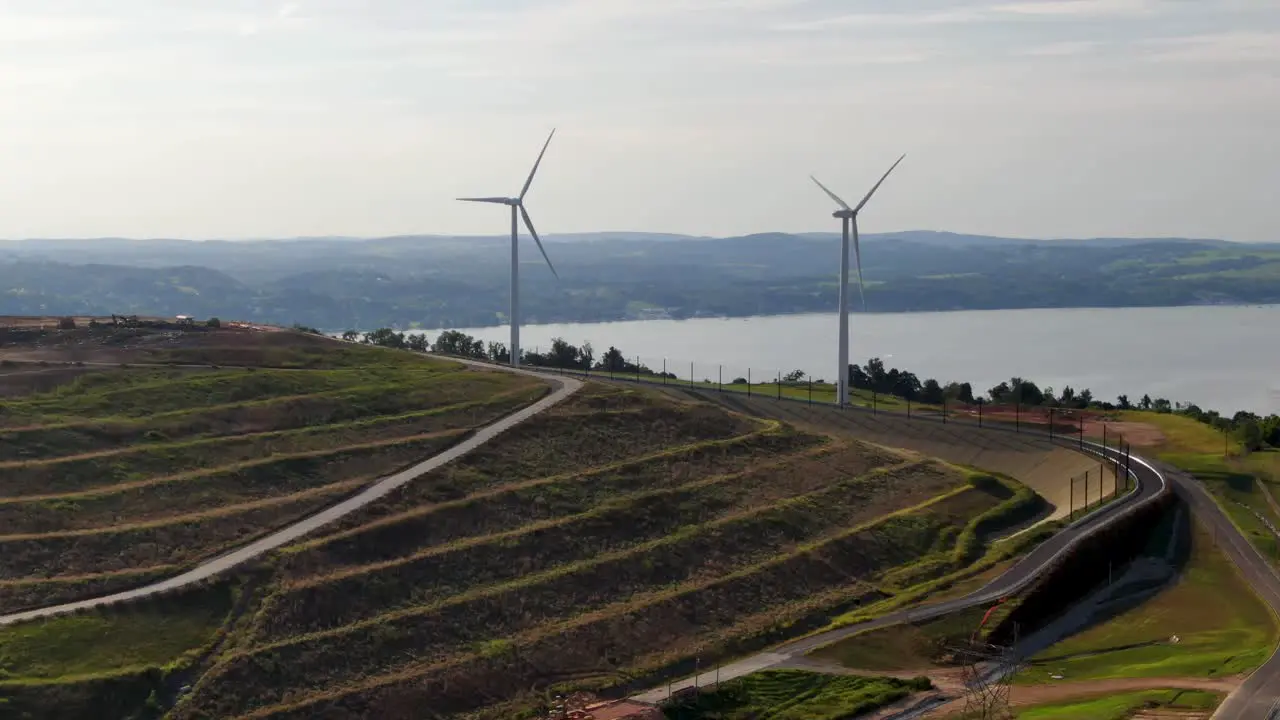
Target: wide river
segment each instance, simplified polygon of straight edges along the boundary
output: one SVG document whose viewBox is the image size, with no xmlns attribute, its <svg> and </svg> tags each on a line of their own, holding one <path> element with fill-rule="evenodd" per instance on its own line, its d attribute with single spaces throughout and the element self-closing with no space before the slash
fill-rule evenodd
<svg viewBox="0 0 1280 720">
<path fill-rule="evenodd" d="M 1136 402 L 1144 393 L 1230 413 L 1240 409 L 1263 413 L 1280 413 L 1280 305 L 1110 309 L 1046 309 L 928 313 L 854 314 L 851 318 L 850 361 L 863 363 L 872 356 L 924 378 L 973 382 L 975 391 L 983 391 L 1016 375 L 1059 391 L 1065 386 L 1091 389 L 1098 399 L 1113 400 L 1122 392 Z M 692 361 L 696 380 L 745 377 L 749 367 L 753 381 L 766 381 L 796 368 L 828 380 L 835 377 L 837 362 L 837 319 L 832 313 L 726 319 L 659 320 L 584 324 L 523 325 L 520 344 L 527 350 L 546 349 L 557 336 L 575 344 L 591 342 L 598 356 L 611 345 L 656 370 L 663 367 L 687 379 Z M 508 327 L 461 329 L 482 340 L 508 341 Z"/>
</svg>

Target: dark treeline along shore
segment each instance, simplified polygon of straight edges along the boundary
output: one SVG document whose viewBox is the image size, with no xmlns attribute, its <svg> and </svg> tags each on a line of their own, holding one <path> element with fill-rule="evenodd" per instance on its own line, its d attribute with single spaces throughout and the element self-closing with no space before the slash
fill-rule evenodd
<svg viewBox="0 0 1280 720">
<path fill-rule="evenodd" d="M 942 382 L 933 378 L 922 380 L 912 372 L 886 366 L 880 358 L 872 358 L 864 365 L 850 364 L 849 369 L 850 384 L 853 388 L 928 405 L 940 405 L 948 401 L 976 405 L 990 404 L 1015 405 L 1027 408 L 1053 408 L 1106 411 L 1137 410 L 1179 415 L 1191 418 L 1232 436 L 1248 452 L 1269 447 L 1280 448 L 1280 415 L 1261 416 L 1246 410 L 1227 415 L 1215 410 L 1206 410 L 1192 403 L 1172 401 L 1161 397 L 1153 398 L 1146 394 L 1135 400 L 1125 393 L 1110 401 L 1099 400 L 1088 388 L 1078 389 L 1067 386 L 1058 391 L 1025 378 L 1015 377 L 977 394 L 969 382 Z M 345 340 L 388 347 L 443 354 L 501 363 L 510 362 L 510 352 L 504 343 L 482 341 L 456 330 L 445 330 L 432 342 L 425 333 L 404 333 L 386 327 L 365 333 L 349 330 L 341 335 Z M 563 370 L 593 371 L 629 375 L 676 379 L 676 374 L 649 368 L 612 346 L 598 356 L 590 342 L 577 346 L 557 337 L 546 352 L 523 350 L 521 361 L 523 365 Z M 801 383 L 807 374 L 798 370 L 781 377 L 783 383 Z M 747 384 L 746 378 L 733 378 L 731 384 Z"/>
</svg>

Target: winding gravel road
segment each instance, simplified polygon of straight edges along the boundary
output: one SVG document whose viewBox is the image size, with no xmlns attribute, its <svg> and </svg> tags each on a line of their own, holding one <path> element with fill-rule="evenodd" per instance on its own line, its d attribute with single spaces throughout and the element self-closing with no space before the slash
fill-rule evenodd
<svg viewBox="0 0 1280 720">
<path fill-rule="evenodd" d="M 501 433 L 558 404 L 579 390 L 584 383 L 572 377 L 542 374 L 506 367 L 505 371 L 536 377 L 553 385 L 553 392 L 540 400 L 474 432 L 471 436 L 454 446 L 405 470 L 377 481 L 359 493 L 337 504 L 274 532 L 241 548 L 236 549 L 202 563 L 191 570 L 171 578 L 130 590 L 85 600 L 0 616 L 0 626 L 73 612 L 82 609 L 112 605 L 184 587 L 218 575 L 300 538 L 361 508 L 429 472 L 455 460 L 490 441 Z M 456 360 L 461 363 L 485 370 L 495 370 L 493 365 Z"/>
</svg>

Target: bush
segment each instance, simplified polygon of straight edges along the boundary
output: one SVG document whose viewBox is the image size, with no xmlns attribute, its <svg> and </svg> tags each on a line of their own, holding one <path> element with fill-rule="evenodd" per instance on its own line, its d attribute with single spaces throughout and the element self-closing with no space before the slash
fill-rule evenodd
<svg viewBox="0 0 1280 720">
<path fill-rule="evenodd" d="M 216 317 L 210 317 L 206 323 L 207 327 L 216 329 L 220 328 L 221 324 L 220 319 Z"/>
<path fill-rule="evenodd" d="M 63 330 L 72 330 L 76 329 L 75 319 L 69 315 L 58 319 L 58 329 Z"/>
</svg>

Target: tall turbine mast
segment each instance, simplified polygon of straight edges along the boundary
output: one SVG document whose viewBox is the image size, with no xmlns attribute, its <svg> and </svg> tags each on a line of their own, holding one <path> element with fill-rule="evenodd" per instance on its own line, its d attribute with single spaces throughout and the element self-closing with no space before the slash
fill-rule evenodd
<svg viewBox="0 0 1280 720">
<path fill-rule="evenodd" d="M 558 275 L 542 244 L 524 204 L 524 199 L 528 192 L 539 166 L 555 132 L 553 128 L 544 144 L 518 196 L 513 198 L 505 197 L 478 197 L 456 198 L 461 201 L 501 204 L 510 206 L 511 240 L 510 296 L 510 363 L 514 366 L 519 366 L 521 357 L 519 331 L 520 316 L 519 299 L 519 255 L 518 240 L 519 220 L 523 220 L 525 226 L 533 238 L 552 273 L 558 280 Z"/>
<path fill-rule="evenodd" d="M 857 223 L 857 216 L 889 175 L 906 158 L 905 154 L 898 159 L 870 190 L 857 206 L 852 208 L 844 201 L 811 175 L 811 180 L 841 207 L 832 216 L 842 220 L 842 237 L 839 294 L 839 323 L 837 389 L 837 403 L 842 407 L 848 404 L 849 396 L 849 324 L 848 311 L 849 250 L 851 234 L 856 264 L 858 287 L 863 311 L 866 310 L 865 296 L 860 254 L 860 247 Z"/>
</svg>

